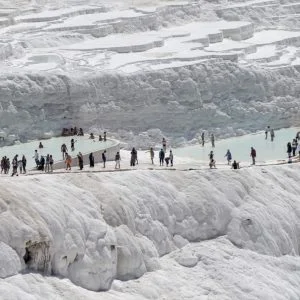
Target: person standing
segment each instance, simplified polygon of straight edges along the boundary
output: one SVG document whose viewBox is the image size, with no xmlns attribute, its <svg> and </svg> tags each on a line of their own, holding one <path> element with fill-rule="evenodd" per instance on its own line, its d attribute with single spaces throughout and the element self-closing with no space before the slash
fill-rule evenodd
<svg viewBox="0 0 300 300">
<path fill-rule="evenodd" d="M 290 159 L 292 151 L 292 146 L 290 142 L 288 142 L 287 145 L 287 150 L 288 156 Z"/>
<path fill-rule="evenodd" d="M 265 137 L 266 141 L 268 137 L 268 133 L 270 130 L 270 126 L 267 126 L 265 130 Z"/>
<path fill-rule="evenodd" d="M 90 153 L 89 158 L 90 167 L 94 167 L 94 158 L 93 153 Z"/>
<path fill-rule="evenodd" d="M 26 174 L 26 168 L 27 160 L 24 154 L 22 157 L 22 163 L 23 173 Z"/>
<path fill-rule="evenodd" d="M 252 159 L 252 165 L 255 165 L 256 159 L 256 151 L 252 146 L 251 149 L 250 155 Z"/>
<path fill-rule="evenodd" d="M 227 152 L 224 157 L 228 158 L 227 159 L 228 165 L 230 164 L 232 159 L 232 155 L 229 149 L 228 148 Z"/>
<path fill-rule="evenodd" d="M 106 166 L 106 150 L 104 150 L 104 152 L 102 154 L 103 168 L 107 167 Z"/>
<path fill-rule="evenodd" d="M 78 164 L 81 171 L 83 168 L 83 156 L 81 152 L 79 152 L 77 156 L 78 160 Z"/>
<path fill-rule="evenodd" d="M 104 142 L 106 142 L 107 138 L 107 132 L 105 130 L 103 138 Z"/>
<path fill-rule="evenodd" d="M 171 149 L 169 155 L 171 167 L 173 167 L 173 156 L 174 158 L 172 151 Z"/>
<path fill-rule="evenodd" d="M 68 152 L 67 146 L 63 143 L 61 146 L 61 150 L 63 159 L 65 159 L 67 156 L 67 150 Z"/>
<path fill-rule="evenodd" d="M 45 172 L 48 172 L 49 174 L 50 170 L 50 156 L 48 153 L 46 157 L 45 168 Z"/>
<path fill-rule="evenodd" d="M 45 160 L 44 156 L 41 156 L 40 163 L 39 164 L 39 168 L 37 169 L 44 171 L 45 161 Z"/>
<path fill-rule="evenodd" d="M 71 151 L 74 151 L 75 149 L 75 142 L 73 138 L 71 140 Z"/>
<path fill-rule="evenodd" d="M 296 139 L 293 139 L 292 146 L 292 151 L 294 157 L 296 155 L 296 151 L 298 144 Z"/>
<path fill-rule="evenodd" d="M 18 155 L 15 155 L 15 156 L 12 161 L 12 165 L 13 169 L 12 174 L 11 176 L 15 176 L 14 175 L 18 176 Z"/>
<path fill-rule="evenodd" d="M 204 146 L 205 142 L 205 134 L 206 133 L 202 132 L 201 137 L 202 146 Z"/>
<path fill-rule="evenodd" d="M 18 160 L 18 165 L 20 174 L 22 174 L 23 164 L 22 165 L 22 160 Z"/>
<path fill-rule="evenodd" d="M 115 169 L 120 169 L 120 161 L 121 159 L 120 154 L 118 151 L 115 156 Z"/>
<path fill-rule="evenodd" d="M 215 139 L 214 134 L 211 134 L 211 142 L 213 149 L 215 146 Z"/>
<path fill-rule="evenodd" d="M 49 158 L 50 171 L 53 172 L 53 167 L 54 161 L 52 155 L 50 155 Z"/>
<path fill-rule="evenodd" d="M 39 163 L 39 155 L 37 150 L 36 149 L 33 157 L 35 160 L 36 166 L 38 169 Z"/>
<path fill-rule="evenodd" d="M 163 149 L 161 149 L 159 153 L 159 156 L 160 166 L 163 166 L 164 164 L 165 153 Z"/>
<path fill-rule="evenodd" d="M 71 170 L 72 159 L 70 155 L 67 153 L 66 154 L 66 161 L 65 159 L 66 166 L 66 170 Z"/>
<path fill-rule="evenodd" d="M 11 165 L 10 163 L 10 159 L 8 157 L 6 161 L 7 162 L 6 165 L 7 170 L 6 168 L 7 171 L 6 172 L 7 175 L 9 173 Z"/>
<path fill-rule="evenodd" d="M 164 138 L 163 137 L 162 142 L 163 151 L 166 153 L 167 145 L 166 139 Z"/>
<path fill-rule="evenodd" d="M 300 159 L 300 143 L 298 143 L 296 151 L 296 154 L 299 155 L 299 161 Z"/>
<path fill-rule="evenodd" d="M 137 152 L 133 146 L 131 153 L 130 167 L 131 166 L 135 166 L 135 165 L 137 158 Z"/>
<path fill-rule="evenodd" d="M 154 164 L 154 156 L 155 154 L 153 149 L 151 146 L 150 151 L 150 153 L 151 163 Z"/>
<path fill-rule="evenodd" d="M 213 151 L 210 151 L 209 158 L 210 161 L 214 160 L 214 155 Z"/>
<path fill-rule="evenodd" d="M 275 133 L 273 127 L 270 131 L 271 142 L 273 142 L 275 135 Z"/>
</svg>

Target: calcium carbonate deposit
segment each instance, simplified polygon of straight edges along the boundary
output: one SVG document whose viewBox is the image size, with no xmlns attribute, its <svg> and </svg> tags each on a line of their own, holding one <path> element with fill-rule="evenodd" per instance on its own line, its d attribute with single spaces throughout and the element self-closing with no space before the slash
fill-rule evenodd
<svg viewBox="0 0 300 300">
<path fill-rule="evenodd" d="M 17 145 L 2 147 L 0 153 L 11 158 L 26 153 L 29 168 L 35 166 L 34 151 L 42 138 L 59 135 L 62 128 L 81 127 L 87 133 L 109 132 L 107 144 L 94 139 L 75 144 L 72 171 L 59 170 L 49 173 L 33 171 L 17 176 L 0 174 L 0 299 L 7 300 L 101 300 L 186 300 L 300 300 L 300 167 L 296 157 L 287 164 L 286 142 L 291 142 L 299 130 L 300 110 L 300 4 L 299 0 L 214 0 L 210 1 L 144 0 L 0 0 L 0 135 L 2 146 L 18 141 Z M 130 151 L 121 150 L 121 170 L 115 170 L 115 163 L 108 161 L 105 170 L 101 160 L 101 151 L 112 145 L 112 141 L 128 149 L 134 146 L 138 151 L 138 165 L 129 167 Z M 172 146 L 175 167 L 158 166 L 158 154 L 163 136 L 167 138 L 167 153 Z M 85 166 L 81 172 L 77 169 L 76 151 L 97 151 L 94 167 Z M 217 169 L 208 169 L 210 144 L 199 146 L 199 138 L 203 131 L 208 142 L 212 132 L 216 137 L 215 157 Z M 38 153 L 45 155 L 55 146 L 55 162 L 61 159 L 60 144 L 65 138 L 43 141 L 46 147 Z M 224 156 L 229 146 L 234 159 L 239 160 L 241 170 L 231 170 Z M 275 130 L 275 140 L 264 139 L 264 133 L 233 137 L 264 130 L 268 126 Z M 257 165 L 250 166 L 250 146 L 257 150 Z M 154 147 L 154 164 L 150 163 L 149 147 Z M 184 144 L 189 146 L 181 149 L 173 147 Z"/>
</svg>

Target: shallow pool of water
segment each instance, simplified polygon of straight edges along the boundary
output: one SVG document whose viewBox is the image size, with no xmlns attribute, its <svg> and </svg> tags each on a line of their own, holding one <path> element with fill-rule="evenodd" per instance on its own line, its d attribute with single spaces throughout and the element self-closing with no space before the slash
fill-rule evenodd
<svg viewBox="0 0 300 300">
<path fill-rule="evenodd" d="M 287 148 L 286 146 L 289 141 L 292 142 L 293 138 L 295 138 L 296 134 L 299 130 L 299 128 L 288 128 L 275 131 L 275 138 L 273 142 L 271 142 L 269 134 L 266 141 L 264 132 L 221 140 L 215 142 L 215 148 L 212 148 L 209 139 L 206 142 L 203 148 L 200 144 L 176 149 L 174 152 L 176 156 L 187 157 L 203 161 L 207 161 L 209 160 L 208 156 L 210 151 L 213 150 L 215 154 L 216 161 L 220 163 L 226 161 L 225 155 L 228 148 L 231 151 L 233 159 L 240 161 L 251 161 L 250 154 L 250 147 L 255 147 L 257 154 L 257 162 L 263 162 L 271 160 L 281 160 L 287 158 Z"/>
<path fill-rule="evenodd" d="M 34 151 L 38 149 L 39 156 L 43 155 L 52 154 L 55 162 L 62 160 L 61 146 L 64 142 L 68 149 L 68 153 L 70 153 L 72 157 L 75 157 L 79 151 L 83 154 L 100 150 L 108 148 L 114 145 L 116 142 L 112 140 L 108 140 L 105 142 L 101 142 L 97 140 L 92 140 L 87 137 L 89 136 L 76 136 L 74 137 L 69 136 L 65 137 L 58 137 L 45 140 L 40 140 L 45 148 L 39 149 L 39 141 L 32 141 L 27 143 L 17 144 L 17 145 L 1 147 L 0 150 L 0 158 L 6 156 L 10 158 L 10 162 L 17 153 L 19 155 L 18 159 L 21 159 L 23 154 L 27 157 L 27 169 L 33 168 L 35 166 L 34 155 Z M 73 137 L 75 141 L 75 150 L 71 152 L 71 146 L 70 142 Z"/>
</svg>

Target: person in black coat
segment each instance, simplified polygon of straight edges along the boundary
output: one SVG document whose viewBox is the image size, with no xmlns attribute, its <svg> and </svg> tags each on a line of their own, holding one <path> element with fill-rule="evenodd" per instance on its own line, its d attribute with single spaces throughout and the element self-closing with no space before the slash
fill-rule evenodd
<svg viewBox="0 0 300 300">
<path fill-rule="evenodd" d="M 103 168 L 107 167 L 106 166 L 106 150 L 104 150 L 104 152 L 102 154 Z"/>
<path fill-rule="evenodd" d="M 83 168 L 83 156 L 81 152 L 79 152 L 79 154 L 77 156 L 78 160 L 78 164 L 81 171 Z"/>
<path fill-rule="evenodd" d="M 90 153 L 89 158 L 90 167 L 94 167 L 94 158 L 93 153 Z"/>
<path fill-rule="evenodd" d="M 163 166 L 164 164 L 165 153 L 163 149 L 161 149 L 159 153 L 159 156 L 160 166 Z"/>
</svg>

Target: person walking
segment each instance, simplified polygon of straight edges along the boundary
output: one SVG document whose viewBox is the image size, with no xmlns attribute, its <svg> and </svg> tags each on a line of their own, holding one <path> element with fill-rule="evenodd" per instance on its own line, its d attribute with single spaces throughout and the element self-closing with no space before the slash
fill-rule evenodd
<svg viewBox="0 0 300 300">
<path fill-rule="evenodd" d="M 211 142 L 213 149 L 215 146 L 215 139 L 214 134 L 211 134 Z"/>
<path fill-rule="evenodd" d="M 66 161 L 65 159 L 66 166 L 66 170 L 71 170 L 72 159 L 70 155 L 67 153 L 66 154 Z"/>
<path fill-rule="evenodd" d="M 228 149 L 224 157 L 228 158 L 227 159 L 228 165 L 230 164 L 232 159 L 232 155 L 229 149 Z"/>
<path fill-rule="evenodd" d="M 252 159 L 252 165 L 255 165 L 256 159 L 256 151 L 252 146 L 251 149 L 250 155 Z"/>
<path fill-rule="evenodd" d="M 83 168 L 83 156 L 81 152 L 79 152 L 77 156 L 78 160 L 78 164 L 81 171 Z"/>
<path fill-rule="evenodd" d="M 33 157 L 35 160 L 36 166 L 38 169 L 39 163 L 39 155 L 37 150 L 36 149 Z"/>
<path fill-rule="evenodd" d="M 48 172 L 49 174 L 50 170 L 50 156 L 51 155 L 47 154 L 45 164 L 45 172 Z"/>
<path fill-rule="evenodd" d="M 27 160 L 24 154 L 22 157 L 22 163 L 23 173 L 26 174 L 26 170 Z"/>
<path fill-rule="evenodd" d="M 54 160 L 52 155 L 50 155 L 49 158 L 50 171 L 53 172 L 53 168 Z"/>
<path fill-rule="evenodd" d="M 173 158 L 174 158 L 172 150 L 171 149 L 169 154 L 170 162 L 171 167 L 173 167 Z"/>
<path fill-rule="evenodd" d="M 89 158 L 90 167 L 94 167 L 94 158 L 93 153 L 90 153 Z"/>
<path fill-rule="evenodd" d="M 205 134 L 206 133 L 202 132 L 201 137 L 202 146 L 204 146 L 205 142 Z"/>
<path fill-rule="evenodd" d="M 115 156 L 115 169 L 120 169 L 120 161 L 121 159 L 120 154 L 118 151 Z"/>
<path fill-rule="evenodd" d="M 13 169 L 12 174 L 11 176 L 15 176 L 14 175 L 18 176 L 18 155 L 15 155 L 15 156 L 12 161 L 12 165 Z"/>
<path fill-rule="evenodd" d="M 104 152 L 102 154 L 103 168 L 107 167 L 106 166 L 106 150 L 104 150 Z"/>
<path fill-rule="evenodd" d="M 271 142 L 275 141 L 274 140 L 275 134 L 273 127 L 270 131 Z"/>
<path fill-rule="evenodd" d="M 296 139 L 293 139 L 292 146 L 292 151 L 294 157 L 296 155 L 296 151 L 298 144 Z"/>
<path fill-rule="evenodd" d="M 151 163 L 154 164 L 154 156 L 155 154 L 153 149 L 151 146 L 150 151 L 150 153 Z"/>
<path fill-rule="evenodd" d="M 159 158 L 160 166 L 163 166 L 164 164 L 165 153 L 163 149 L 161 149 L 159 153 Z"/>
<path fill-rule="evenodd" d="M 288 156 L 290 159 L 292 152 L 292 146 L 290 142 L 288 142 L 287 145 L 287 150 Z"/>
</svg>

